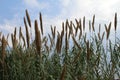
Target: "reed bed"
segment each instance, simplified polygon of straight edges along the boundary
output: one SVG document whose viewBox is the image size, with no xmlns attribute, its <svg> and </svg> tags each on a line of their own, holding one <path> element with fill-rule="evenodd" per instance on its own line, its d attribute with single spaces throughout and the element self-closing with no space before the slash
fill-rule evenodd
<svg viewBox="0 0 120 80">
<path fill-rule="evenodd" d="M 102 34 L 101 32 L 101 24 L 98 25 L 100 26 L 95 26 L 95 15 L 94 15 L 92 20 L 93 21 L 89 20 L 88 29 L 89 27 L 89 32 L 85 32 L 86 28 L 86 18 L 80 19 L 75 19 L 75 23 L 71 22 L 73 21 L 66 20 L 66 22 L 63 22 L 61 27 L 62 29 L 61 31 L 57 31 L 55 25 L 53 28 L 51 25 L 51 33 L 48 33 L 48 35 L 44 35 L 44 28 L 42 18 L 42 14 L 40 13 L 39 17 L 39 21 L 35 20 L 33 26 L 31 24 L 31 20 L 28 12 L 26 9 L 26 17 L 23 18 L 26 32 L 26 36 L 23 35 L 21 27 L 19 29 L 19 39 L 17 39 L 17 28 L 15 28 L 14 33 L 11 34 L 12 46 L 12 47 L 9 47 L 9 45 L 8 40 L 1 32 L 0 35 L 0 80 L 25 80 L 23 79 L 30 80 L 111 80 L 120 79 L 120 42 L 119 37 L 118 39 L 116 35 L 117 29 L 117 13 L 115 13 L 114 23 L 115 33 L 115 42 L 113 42 L 109 39 L 111 27 L 112 27 L 112 22 L 110 22 L 108 26 L 105 23 L 105 32 L 104 30 Z M 34 27 L 35 33 L 33 33 L 35 35 L 35 39 L 31 40 L 30 36 L 31 34 L 32 36 L 32 31 L 28 31 L 32 28 L 31 27 Z M 98 27 L 99 31 L 97 33 L 94 27 Z M 104 43 L 106 43 L 106 48 L 104 44 Z M 88 34 L 89 38 L 86 37 Z M 9 50 L 8 47 L 10 48 Z"/>
</svg>

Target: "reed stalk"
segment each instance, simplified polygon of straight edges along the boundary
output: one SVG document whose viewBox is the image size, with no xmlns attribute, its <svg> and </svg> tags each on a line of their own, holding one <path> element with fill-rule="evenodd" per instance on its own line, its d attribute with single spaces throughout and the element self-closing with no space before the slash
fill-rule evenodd
<svg viewBox="0 0 120 80">
<path fill-rule="evenodd" d="M 66 64 L 64 64 L 62 72 L 60 78 L 60 80 L 65 80 L 66 70 Z"/>
<path fill-rule="evenodd" d="M 76 45 L 79 49 L 80 51 L 81 49 L 81 48 L 74 37 L 73 35 L 72 38 L 75 46 Z"/>
</svg>

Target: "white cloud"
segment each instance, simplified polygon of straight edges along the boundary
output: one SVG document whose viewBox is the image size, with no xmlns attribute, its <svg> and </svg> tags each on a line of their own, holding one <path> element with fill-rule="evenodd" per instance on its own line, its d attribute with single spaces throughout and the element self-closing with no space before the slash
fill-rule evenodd
<svg viewBox="0 0 120 80">
<path fill-rule="evenodd" d="M 58 0 L 61 2 L 62 6 L 67 7 L 69 5 L 70 1 L 71 0 L 66 0 L 62 1 L 64 0 Z"/>
<path fill-rule="evenodd" d="M 110 19 L 111 15 L 113 16 L 113 14 L 119 10 L 120 13 L 119 7 L 120 7 L 118 3 L 120 3 L 120 1 L 118 0 L 70 0 L 72 1 L 68 0 L 67 0 L 68 2 L 67 1 L 67 6 L 64 7 L 63 5 L 61 14 L 62 16 L 75 17 L 81 17 L 85 16 L 89 18 L 90 17 L 95 14 L 99 16 L 98 17 L 101 19 L 102 17 L 106 17 L 106 18 Z M 61 4 L 63 4 L 62 2 Z"/>
<path fill-rule="evenodd" d="M 44 2 L 40 2 L 37 0 L 23 0 L 23 3 L 24 1 L 26 5 L 30 8 L 34 8 L 35 10 L 35 8 L 39 9 L 43 9 L 48 7 L 49 5 L 49 4 L 45 2 L 44 4 Z"/>
<path fill-rule="evenodd" d="M 3 30 L 0 32 L 4 32 L 3 31 L 7 34 L 12 32 L 14 30 L 13 27 L 13 26 L 7 24 L 3 24 L 1 25 L 0 26 L 0 30 Z"/>
</svg>

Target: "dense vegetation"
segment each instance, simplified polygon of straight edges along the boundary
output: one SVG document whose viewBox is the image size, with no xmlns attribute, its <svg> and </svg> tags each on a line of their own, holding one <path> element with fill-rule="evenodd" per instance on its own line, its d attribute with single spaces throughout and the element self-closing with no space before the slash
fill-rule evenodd
<svg viewBox="0 0 120 80">
<path fill-rule="evenodd" d="M 109 38 L 111 26 L 111 21 L 108 26 L 105 23 L 105 31 L 101 32 L 101 27 L 99 24 L 99 30 L 97 33 L 95 30 L 95 19 L 95 15 L 93 16 L 93 20 L 89 22 L 89 32 L 85 32 L 86 27 L 86 20 L 84 16 L 83 19 L 79 19 L 79 20 L 75 19 L 75 23 L 71 22 L 73 21 L 65 20 L 67 21 L 62 23 L 62 31 L 57 31 L 56 28 L 51 26 L 51 33 L 48 33 L 48 35 L 44 35 L 43 29 L 44 29 L 42 21 L 42 16 L 40 12 L 39 22 L 39 25 L 37 20 L 35 20 L 34 25 L 32 27 L 31 22 L 30 17 L 27 10 L 26 11 L 26 17 L 24 17 L 24 23 L 26 32 L 26 36 L 23 36 L 22 30 L 20 26 L 19 33 L 19 37 L 17 37 L 17 30 L 15 27 L 14 33 L 11 34 L 12 46 L 11 48 L 8 41 L 9 36 L 5 37 L 1 32 L 0 35 L 0 80 L 60 80 L 109 80 L 113 80 L 117 77 L 118 78 L 120 78 L 120 42 L 119 38 L 116 37 L 117 21 L 117 14 L 115 14 L 114 23 L 113 21 L 115 33 L 114 42 L 112 42 Z M 33 34 L 31 28 L 34 27 L 35 33 L 34 32 Z M 34 38 L 33 40 L 31 36 L 35 34 L 35 40 Z M 89 36 L 89 38 L 86 37 Z"/>
</svg>

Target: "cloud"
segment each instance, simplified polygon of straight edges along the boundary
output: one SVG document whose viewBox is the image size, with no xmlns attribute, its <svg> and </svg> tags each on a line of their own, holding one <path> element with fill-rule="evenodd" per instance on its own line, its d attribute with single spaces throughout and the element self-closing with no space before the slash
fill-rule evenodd
<svg viewBox="0 0 120 80">
<path fill-rule="evenodd" d="M 66 0 L 62 1 L 64 0 L 59 0 L 61 4 L 63 7 L 67 7 L 69 5 L 70 1 L 71 0 Z"/>
<path fill-rule="evenodd" d="M 46 2 L 40 2 L 37 0 L 23 0 L 24 3 L 30 8 L 34 8 L 35 10 L 35 8 L 39 9 L 43 9 L 48 7 L 50 5 Z"/>
<path fill-rule="evenodd" d="M 98 1 L 94 0 L 70 0 L 72 1 L 68 0 L 67 0 L 66 4 L 68 5 L 62 7 L 61 15 L 63 16 L 74 17 L 81 17 L 85 16 L 89 18 L 91 18 L 90 16 L 94 15 L 94 14 L 98 15 L 99 19 L 102 19 L 99 17 L 105 17 L 109 19 L 110 19 L 111 15 L 113 16 L 113 14 L 119 10 L 120 13 L 119 7 L 120 7 L 118 4 L 119 2 L 120 4 L 120 1 L 118 0 L 96 0 Z M 61 4 L 62 4 L 64 5 L 62 1 Z"/>
</svg>

